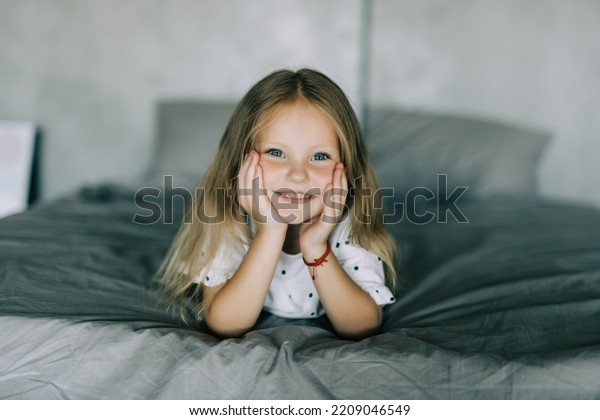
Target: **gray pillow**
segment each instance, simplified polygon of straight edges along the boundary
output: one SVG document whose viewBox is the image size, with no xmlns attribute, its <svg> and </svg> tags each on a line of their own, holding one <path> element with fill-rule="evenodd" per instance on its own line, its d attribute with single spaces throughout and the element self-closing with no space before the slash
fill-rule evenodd
<svg viewBox="0 0 600 420">
<path fill-rule="evenodd" d="M 501 196 L 532 198 L 537 194 L 536 175 L 537 162 L 549 139 L 549 135 L 528 129 L 481 119 L 447 115 L 439 115 L 426 112 L 406 111 L 390 108 L 369 109 L 365 128 L 366 141 L 380 186 L 394 188 L 396 193 L 403 194 L 416 187 L 424 187 L 436 192 L 439 173 L 447 175 L 448 195 L 455 187 L 464 186 L 469 187 L 461 199 L 477 199 Z"/>
<path fill-rule="evenodd" d="M 235 107 L 235 103 L 188 101 L 161 101 L 157 107 L 157 118 L 156 151 L 153 164 L 146 179 L 151 185 L 162 185 L 163 175 L 173 175 L 174 186 L 190 188 L 195 187 L 214 158 L 219 142 Z"/>
</svg>

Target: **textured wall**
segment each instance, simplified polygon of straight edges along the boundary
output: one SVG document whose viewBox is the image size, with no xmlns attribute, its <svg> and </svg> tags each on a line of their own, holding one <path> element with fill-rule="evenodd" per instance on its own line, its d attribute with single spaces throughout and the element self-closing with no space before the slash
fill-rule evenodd
<svg viewBox="0 0 600 420">
<path fill-rule="evenodd" d="M 48 198 L 65 193 L 82 184 L 105 180 L 131 181 L 140 174 L 148 163 L 154 146 L 152 142 L 155 101 L 159 98 L 180 97 L 238 99 L 254 82 L 276 67 L 316 66 L 336 79 L 352 98 L 356 98 L 358 79 L 360 2 L 340 0 L 322 2 L 317 0 L 267 1 L 121 0 L 0 0 L 0 119 L 23 119 L 37 121 L 44 129 L 42 184 L 44 198 Z"/>
<path fill-rule="evenodd" d="M 182 97 L 237 99 L 257 79 L 275 67 L 309 65 L 323 69 L 340 83 L 356 104 L 359 92 L 361 0 L 308 1 L 298 0 L 217 1 L 185 0 L 18 0 L 0 0 L 0 118 L 34 120 L 44 128 L 43 171 L 43 197 L 54 197 L 85 183 L 104 180 L 133 181 L 148 164 L 152 150 L 154 107 L 157 98 Z M 555 139 L 542 159 L 539 175 L 542 191 L 549 196 L 571 198 L 600 204 L 600 117 L 600 0 L 373 0 L 374 5 L 369 99 L 374 102 L 482 115 L 530 125 L 554 132 Z"/>
<path fill-rule="evenodd" d="M 600 1 L 596 0 L 375 0 L 370 98 L 373 103 L 383 103 L 485 116 L 536 127 L 552 133 L 554 138 L 540 162 L 539 183 L 543 193 L 548 196 L 580 200 L 600 205 L 600 34 Z"/>
</svg>

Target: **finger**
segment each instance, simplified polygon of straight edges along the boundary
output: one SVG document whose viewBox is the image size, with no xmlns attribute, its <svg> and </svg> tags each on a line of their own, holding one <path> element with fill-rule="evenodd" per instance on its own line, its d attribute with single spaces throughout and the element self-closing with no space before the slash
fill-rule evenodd
<svg viewBox="0 0 600 420">
<path fill-rule="evenodd" d="M 342 205 L 345 204 L 347 196 L 349 189 L 346 171 L 345 167 L 342 164 L 341 169 L 340 185 L 341 191 L 341 199 Z"/>
<path fill-rule="evenodd" d="M 264 189 L 263 174 L 262 166 L 257 162 L 254 167 L 254 179 L 252 180 L 256 180 L 256 185 L 258 189 L 257 193 L 258 192 L 262 195 Z"/>
<path fill-rule="evenodd" d="M 323 222 L 332 223 L 337 219 L 337 215 L 335 210 L 336 204 L 334 198 L 335 192 L 333 183 L 328 183 L 325 187 L 324 202 L 324 206 L 322 211 L 322 215 L 321 219 Z"/>
<path fill-rule="evenodd" d="M 246 181 L 248 188 L 254 188 L 254 180 L 257 177 L 256 172 L 256 167 L 258 163 L 258 154 L 256 151 L 252 150 L 249 154 L 248 169 L 246 173 Z"/>
<path fill-rule="evenodd" d="M 247 187 L 246 183 L 246 179 L 249 166 L 249 163 L 251 158 L 251 154 L 247 153 L 244 157 L 238 173 L 238 183 L 241 189 Z"/>
<path fill-rule="evenodd" d="M 256 168 L 256 175 L 258 179 L 258 186 L 260 193 L 260 195 L 265 197 L 270 205 L 272 204 L 272 198 L 273 194 L 272 190 L 269 189 L 265 187 L 264 180 L 264 171 L 261 165 L 257 163 Z"/>
<path fill-rule="evenodd" d="M 340 201 L 343 199 L 344 192 L 343 187 L 343 178 L 344 172 L 343 165 L 339 162 L 336 166 L 334 177 L 333 193 L 334 193 L 336 205 L 338 209 Z"/>
<path fill-rule="evenodd" d="M 272 203 L 271 198 L 270 191 L 265 188 L 264 181 L 264 174 L 262 166 L 258 163 L 255 168 L 257 191 L 254 192 L 258 195 L 259 209 L 259 213 L 262 221 L 266 222 L 270 219 L 273 214 L 271 210 Z"/>
<path fill-rule="evenodd" d="M 336 171 L 336 181 L 334 186 L 335 196 L 336 196 L 335 201 L 336 204 L 335 207 L 337 211 L 336 215 L 340 217 L 343 212 L 344 207 L 348 191 L 348 187 L 346 173 L 343 163 L 338 163 Z"/>
<path fill-rule="evenodd" d="M 337 163 L 335 169 L 333 177 L 333 186 L 336 190 L 335 189 L 336 194 L 338 194 L 338 190 L 341 185 L 341 176 L 342 174 L 340 169 L 341 165 L 340 163 Z"/>
<path fill-rule="evenodd" d="M 242 163 L 239 175 L 238 176 L 238 193 L 241 207 L 247 212 L 251 212 L 252 202 L 252 188 L 251 175 L 253 171 L 252 166 L 253 154 L 252 156 L 252 152 L 247 153 Z"/>
</svg>

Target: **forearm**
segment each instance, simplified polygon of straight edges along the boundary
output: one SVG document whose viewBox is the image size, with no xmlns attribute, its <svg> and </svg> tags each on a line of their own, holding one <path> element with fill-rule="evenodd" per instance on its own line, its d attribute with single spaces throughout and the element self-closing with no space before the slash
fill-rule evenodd
<svg viewBox="0 0 600 420">
<path fill-rule="evenodd" d="M 380 328 L 382 317 L 382 311 L 379 305 L 349 277 L 333 253 L 330 253 L 327 258 L 327 262 L 320 266 L 316 267 L 315 285 L 324 308 L 336 331 L 341 335 L 348 338 L 359 339 L 375 334 Z"/>
<path fill-rule="evenodd" d="M 276 268 L 285 234 L 274 234 L 270 232 L 263 232 L 255 236 L 242 262 L 234 275 L 220 289 L 205 287 L 205 321 L 212 330 L 223 336 L 240 336 L 252 328 L 261 312 L 265 300 Z"/>
</svg>

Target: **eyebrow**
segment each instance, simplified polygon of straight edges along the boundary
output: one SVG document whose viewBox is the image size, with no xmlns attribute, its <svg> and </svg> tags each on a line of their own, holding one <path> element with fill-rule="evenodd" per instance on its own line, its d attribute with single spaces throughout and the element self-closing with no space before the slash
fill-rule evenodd
<svg viewBox="0 0 600 420">
<path fill-rule="evenodd" d="M 271 141 L 257 140 L 254 145 L 259 145 L 277 146 L 283 148 L 287 148 L 287 145 L 276 141 Z M 339 149 L 337 148 L 339 147 L 330 145 L 319 144 L 314 146 L 315 150 L 320 148 L 325 149 Z"/>
</svg>

